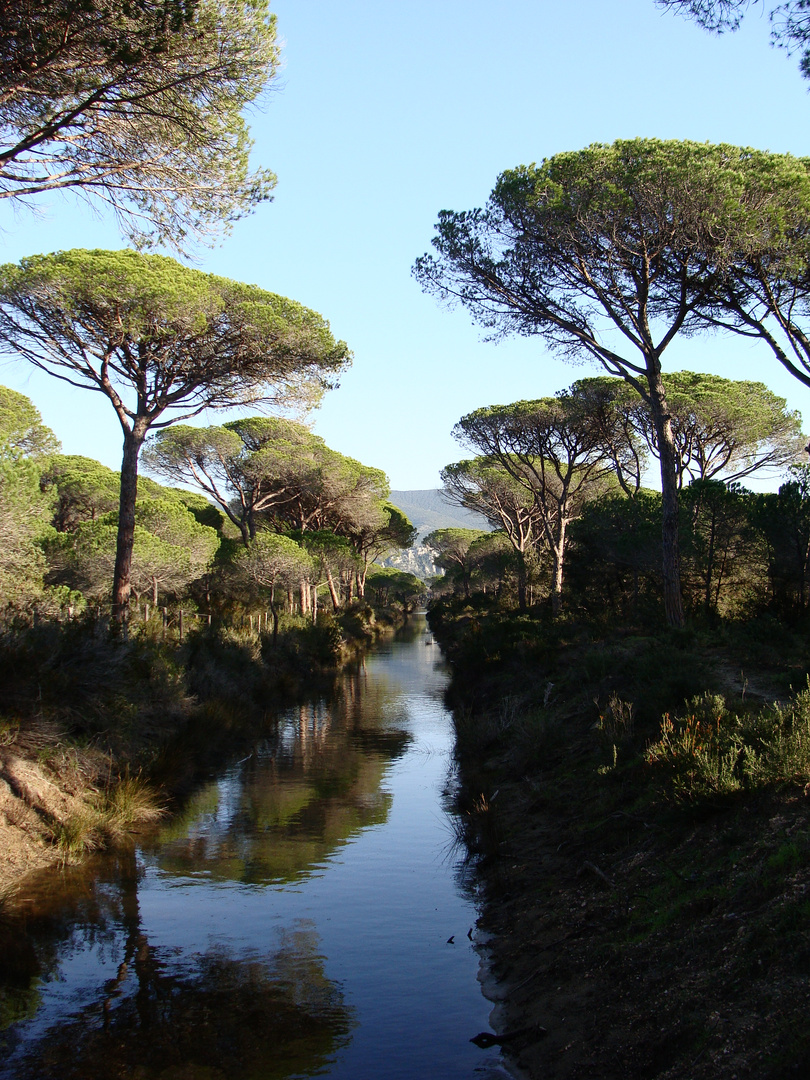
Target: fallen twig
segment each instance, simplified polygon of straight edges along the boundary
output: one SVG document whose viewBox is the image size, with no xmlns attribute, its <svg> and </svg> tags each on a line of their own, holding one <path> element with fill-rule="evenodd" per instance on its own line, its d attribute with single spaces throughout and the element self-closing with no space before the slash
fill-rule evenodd
<svg viewBox="0 0 810 1080">
<path fill-rule="evenodd" d="M 581 874 L 583 870 L 589 870 L 606 883 L 611 888 L 615 888 L 615 883 L 610 880 L 604 872 L 591 862 L 586 860 L 584 861 L 581 870 L 578 872 Z"/>
</svg>

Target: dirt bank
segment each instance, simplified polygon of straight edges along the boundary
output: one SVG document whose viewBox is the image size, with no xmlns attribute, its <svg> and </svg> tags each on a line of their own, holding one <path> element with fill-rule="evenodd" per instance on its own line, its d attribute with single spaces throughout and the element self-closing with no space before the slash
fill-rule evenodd
<svg viewBox="0 0 810 1080">
<path fill-rule="evenodd" d="M 805 1025 L 810 994 L 810 871 L 806 857 L 810 842 L 810 801 L 803 795 L 763 799 L 756 806 L 731 809 L 700 822 L 671 821 L 668 826 L 639 820 L 617 808 L 597 824 L 589 820 L 589 797 L 578 800 L 577 811 L 539 801 L 531 785 L 517 785 L 497 793 L 510 806 L 500 820 L 506 836 L 500 854 L 487 864 L 488 898 L 482 923 L 492 936 L 490 948 L 502 1032 L 528 1030 L 505 1049 L 528 1077 L 577 1078 L 772 1078 L 807 1075 L 810 1064 L 810 1036 Z"/>
<path fill-rule="evenodd" d="M 780 713 L 768 704 L 806 683 L 807 650 L 804 642 L 759 666 L 751 650 L 672 639 L 659 644 L 618 636 L 603 646 L 578 643 L 546 650 L 524 642 L 511 649 L 501 626 L 496 640 L 483 621 L 449 640 L 456 673 L 458 749 L 467 834 L 485 884 L 481 926 L 488 934 L 491 994 L 498 1002 L 498 1033 L 510 1036 L 503 1049 L 521 1075 L 546 1080 L 773 1080 L 810 1074 L 810 1032 L 805 1021 L 810 1003 L 810 761 L 806 718 L 772 738 Z M 696 681 L 760 719 L 761 748 L 791 742 L 782 773 L 709 792 L 695 781 L 679 793 L 672 770 L 648 751 L 662 732 L 662 711 L 683 709 Z M 690 765 L 708 761 L 699 743 L 720 747 L 719 735 L 693 724 Z M 754 744 L 738 742 L 729 769 L 737 767 Z M 639 702 L 634 728 L 621 702 Z M 725 768 L 722 750 L 710 760 L 718 776 Z"/>
<path fill-rule="evenodd" d="M 773 1080 L 810 1074 L 810 1033 L 805 1022 L 810 1001 L 810 785 L 794 784 L 689 804 L 652 791 L 642 763 L 624 769 L 605 765 L 589 717 L 570 723 L 542 750 L 543 764 L 516 778 L 512 760 L 494 755 L 473 771 L 475 788 L 468 790 L 470 830 L 486 886 L 481 926 L 487 931 L 501 1033 L 524 1032 L 503 1047 L 525 1076 L 548 1080 L 582 1078 L 605 1080 L 744 1080 Z"/>
<path fill-rule="evenodd" d="M 155 818 L 161 812 L 156 798 L 143 783 L 115 777 L 111 757 L 97 749 L 81 748 L 69 743 L 54 724 L 29 721 L 23 726 L 6 723 L 0 732 L 0 896 L 9 891 L 27 872 L 58 863 L 115 842 Z"/>
</svg>

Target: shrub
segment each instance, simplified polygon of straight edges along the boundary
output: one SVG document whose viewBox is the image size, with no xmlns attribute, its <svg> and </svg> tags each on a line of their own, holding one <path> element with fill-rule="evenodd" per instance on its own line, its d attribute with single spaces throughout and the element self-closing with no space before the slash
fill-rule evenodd
<svg viewBox="0 0 810 1080">
<path fill-rule="evenodd" d="M 647 762 L 669 773 L 676 797 L 691 800 L 747 790 L 810 780 L 810 682 L 786 705 L 775 704 L 752 715 L 738 715 L 730 712 L 723 697 L 707 693 L 691 699 L 685 716 L 663 715 L 659 739 L 647 748 Z"/>
</svg>

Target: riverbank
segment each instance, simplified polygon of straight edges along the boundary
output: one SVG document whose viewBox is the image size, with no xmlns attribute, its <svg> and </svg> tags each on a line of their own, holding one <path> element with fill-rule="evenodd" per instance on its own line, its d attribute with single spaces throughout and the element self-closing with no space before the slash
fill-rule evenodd
<svg viewBox="0 0 810 1080">
<path fill-rule="evenodd" d="M 808 658 L 802 632 L 713 633 L 597 635 L 583 626 L 551 628 L 469 610 L 434 616 L 434 629 L 452 661 L 463 806 L 486 892 L 481 924 L 490 936 L 491 969 L 501 1033 L 517 1035 L 503 1049 L 526 1077 L 674 1080 L 678 1078 L 777 1078 L 805 1075 L 810 1064 L 806 1014 L 810 998 L 810 698 L 789 691 L 805 685 Z M 712 695 L 684 709 L 684 698 L 697 694 L 695 683 Z M 670 711 L 670 728 L 661 725 L 661 713 Z"/>
<path fill-rule="evenodd" d="M 271 634 L 237 633 L 216 628 L 189 634 L 182 644 L 143 635 L 126 641 L 110 636 L 106 628 L 89 622 L 31 628 L 5 637 L 0 648 L 0 672 L 7 702 L 0 720 L 0 897 L 12 890 L 27 873 L 127 841 L 192 789 L 197 776 L 223 747 L 263 724 L 272 706 L 327 683 L 342 667 L 396 628 L 394 615 L 357 607 L 338 619 L 322 616 L 316 624 L 292 619 L 274 642 Z"/>
</svg>

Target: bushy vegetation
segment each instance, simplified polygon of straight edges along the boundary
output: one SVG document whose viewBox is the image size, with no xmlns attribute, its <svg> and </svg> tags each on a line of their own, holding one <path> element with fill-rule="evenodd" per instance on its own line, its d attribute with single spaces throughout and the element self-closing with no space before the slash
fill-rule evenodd
<svg viewBox="0 0 810 1080">
<path fill-rule="evenodd" d="M 120 843 L 134 831 L 160 818 L 164 812 L 154 788 L 141 778 L 126 776 L 105 787 L 90 787 L 85 793 L 85 800 L 61 820 L 54 820 L 52 827 L 52 838 L 62 854 L 66 858 Z"/>
<path fill-rule="evenodd" d="M 753 493 L 736 483 L 699 479 L 683 489 L 680 523 L 681 575 L 685 610 L 692 621 L 741 621 L 770 612 L 788 624 L 804 617 L 810 603 L 810 466 L 793 464 L 777 492 Z M 633 498 L 611 492 L 584 504 L 570 524 L 566 542 L 566 573 L 557 610 L 593 622 L 627 622 L 653 629 L 663 623 L 660 554 L 661 497 L 658 493 L 641 489 Z M 433 588 L 434 596 L 490 597 L 504 610 L 531 609 L 535 615 L 552 606 L 553 563 L 541 535 L 523 552 L 516 552 L 505 529 L 485 535 L 471 530 L 440 530 L 428 537 L 446 574 Z"/>
<path fill-rule="evenodd" d="M 665 714 L 662 720 L 660 738 L 647 747 L 646 761 L 667 776 L 676 798 L 695 800 L 768 786 L 807 783 L 810 779 L 810 684 L 784 704 L 777 703 L 753 712 L 738 712 L 729 708 L 724 696 L 708 693 L 695 697 L 676 715 Z"/>
<path fill-rule="evenodd" d="M 0 679 L 4 692 L 0 721 L 9 753 L 49 768 L 55 785 L 77 790 L 65 805 L 34 808 L 46 826 L 43 835 L 65 858 L 119 841 L 133 825 L 153 818 L 161 803 L 140 770 L 174 792 L 187 783 L 190 764 L 176 761 L 170 770 L 163 767 L 164 750 L 193 725 L 215 748 L 240 725 L 259 724 L 273 703 L 325 679 L 424 596 L 424 585 L 410 575 L 373 566 L 374 558 L 409 542 L 413 531 L 405 517 L 389 502 L 386 476 L 332 451 L 292 421 L 249 418 L 228 429 L 187 429 L 204 441 L 227 436 L 237 446 L 228 462 L 220 506 L 203 484 L 199 493 L 139 477 L 130 574 L 131 600 L 125 621 L 115 618 L 111 602 L 119 520 L 120 474 L 90 459 L 60 454 L 57 442 L 28 398 L 0 387 Z M 250 506 L 249 526 L 242 530 L 231 500 L 239 501 L 237 465 L 262 497 Z M 309 438 L 309 458 L 299 444 L 295 470 L 283 452 L 290 440 Z"/>
</svg>

